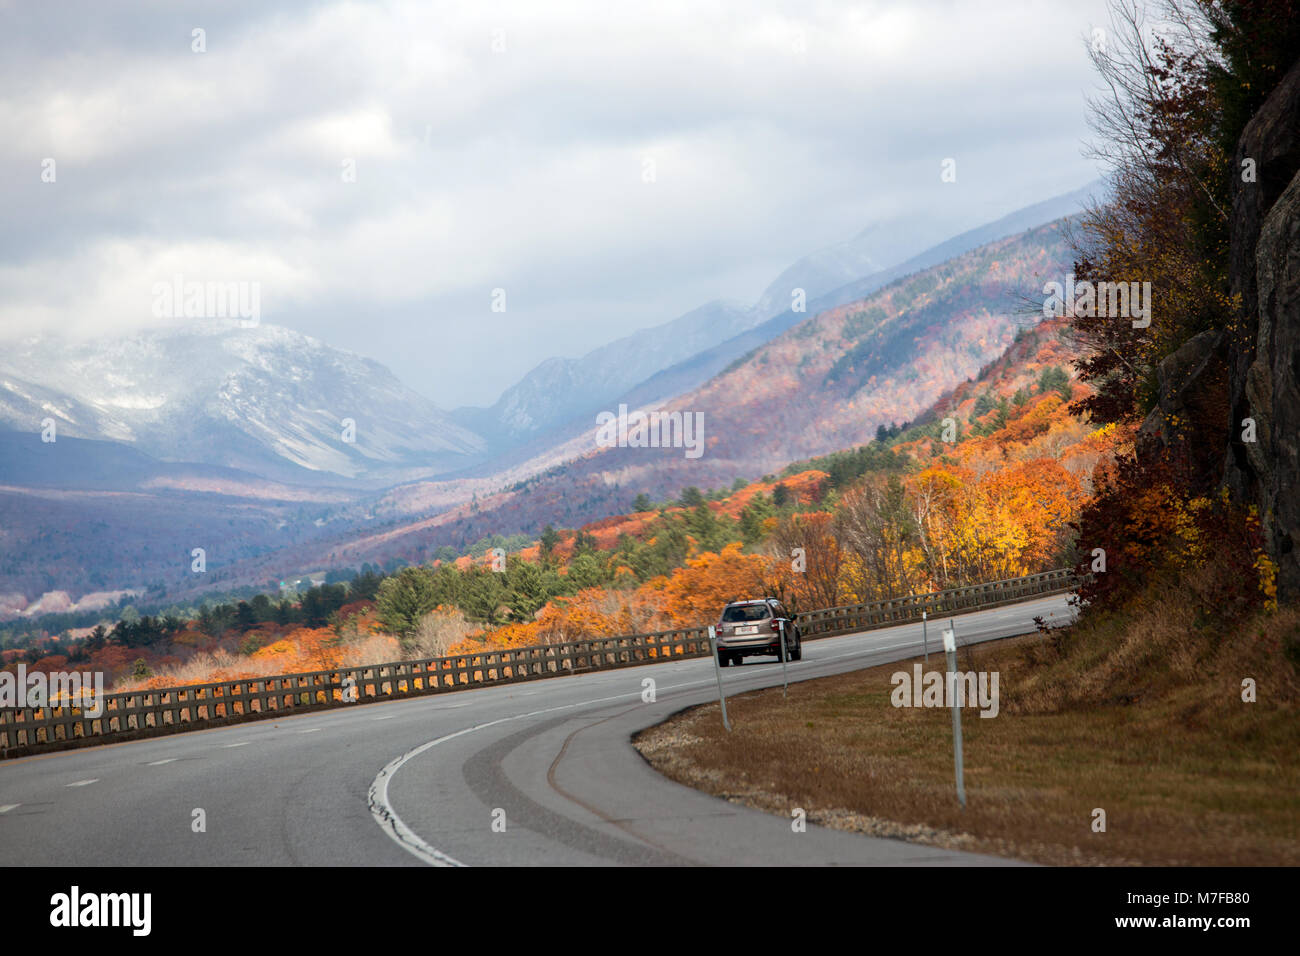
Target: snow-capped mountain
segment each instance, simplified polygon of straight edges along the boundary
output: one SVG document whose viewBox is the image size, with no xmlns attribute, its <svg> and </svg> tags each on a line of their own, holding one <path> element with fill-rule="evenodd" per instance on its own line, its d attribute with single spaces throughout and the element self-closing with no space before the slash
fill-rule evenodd
<svg viewBox="0 0 1300 956">
<path fill-rule="evenodd" d="M 37 433 L 52 419 L 57 435 L 125 442 L 158 459 L 235 467 L 291 480 L 326 472 L 351 478 L 396 479 L 457 468 L 483 452 L 482 439 L 454 423 L 430 401 L 407 388 L 382 364 L 331 347 L 289 329 L 263 324 L 247 327 L 236 321 L 211 320 L 112 339 L 74 341 L 46 336 L 10 345 L 0 355 L 0 426 Z"/>
</svg>

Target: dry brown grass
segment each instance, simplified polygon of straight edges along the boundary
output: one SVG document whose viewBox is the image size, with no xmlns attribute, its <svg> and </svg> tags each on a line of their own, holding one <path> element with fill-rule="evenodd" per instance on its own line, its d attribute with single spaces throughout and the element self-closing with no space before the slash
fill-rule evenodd
<svg viewBox="0 0 1300 956">
<path fill-rule="evenodd" d="M 1102 622 L 1076 628 L 1068 639 L 1034 636 L 962 649 L 960 668 L 1000 672 L 1001 716 L 982 720 L 973 708 L 963 712 L 967 809 L 961 811 L 955 798 L 950 710 L 891 707 L 891 673 L 911 669 L 911 661 L 794 685 L 783 702 L 779 688 L 728 700 L 734 733 L 724 732 L 716 704 L 689 710 L 640 735 L 636 744 L 657 768 L 685 784 L 784 815 L 802 806 L 811 820 L 832 826 L 1056 864 L 1296 865 L 1300 860 L 1300 723 L 1296 719 L 1296 666 L 1281 650 L 1286 634 L 1300 634 L 1300 610 L 1259 619 L 1230 636 L 1200 635 L 1189 610 L 1172 594 L 1124 623 Z M 1241 700 L 1241 678 L 1255 677 L 1260 699 L 1252 705 Z M 1091 831 L 1094 807 L 1107 811 L 1107 832 Z"/>
<path fill-rule="evenodd" d="M 1004 707 L 1015 713 L 1048 713 L 1103 704 L 1180 697 L 1197 712 L 1230 720 L 1239 708 L 1222 711 L 1224 701 L 1240 701 L 1241 681 L 1250 676 L 1258 682 L 1260 704 L 1294 709 L 1300 700 L 1300 682 L 1294 648 L 1300 647 L 1300 607 L 1284 607 L 1276 614 L 1262 614 L 1240 625 L 1226 626 L 1213 618 L 1213 609 L 1200 606 L 1195 581 L 1183 586 L 1149 590 L 1142 605 L 1125 616 L 1089 620 L 1027 650 L 1027 660 L 1035 665 L 1023 681 L 1004 691 Z M 1286 649 L 1288 641 L 1293 649 L 1289 658 Z"/>
</svg>

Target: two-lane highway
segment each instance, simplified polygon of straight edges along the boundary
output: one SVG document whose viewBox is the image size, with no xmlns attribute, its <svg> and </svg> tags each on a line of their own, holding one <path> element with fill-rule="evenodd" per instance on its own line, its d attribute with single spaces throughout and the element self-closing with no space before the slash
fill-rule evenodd
<svg viewBox="0 0 1300 956">
<path fill-rule="evenodd" d="M 632 734 L 687 706 L 717 698 L 712 663 L 709 659 L 694 659 L 385 703 L 0 762 L 0 861 L 28 865 L 572 865 L 987 864 L 1007 861 L 818 828 L 794 834 L 787 819 L 744 808 L 673 783 L 651 769 L 629 743 Z M 921 626 L 914 624 L 807 642 L 803 661 L 789 665 L 791 680 L 809 679 L 905 659 L 921 652 Z M 1064 594 L 956 617 L 959 641 L 970 643 L 1032 632 L 1035 615 L 1061 623 L 1072 615 Z M 728 694 L 781 683 L 781 666 L 754 660 L 722 671 Z M 656 701 L 642 702 L 644 679 L 655 681 Z M 931 650 L 937 649 L 942 622 L 930 625 Z"/>
</svg>

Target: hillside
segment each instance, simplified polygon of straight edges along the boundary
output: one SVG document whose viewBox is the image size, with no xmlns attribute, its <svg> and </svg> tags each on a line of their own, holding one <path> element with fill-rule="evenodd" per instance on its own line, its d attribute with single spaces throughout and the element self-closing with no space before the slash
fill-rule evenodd
<svg viewBox="0 0 1300 956">
<path fill-rule="evenodd" d="M 780 469 L 790 461 L 871 441 L 879 427 L 919 417 L 930 405 L 1003 354 L 1025 323 L 1041 320 L 1041 311 L 1025 317 L 1022 297 L 1037 294 L 1047 277 L 1062 275 L 1069 268 L 1061 221 L 1019 235 L 990 243 L 953 260 L 898 280 L 864 300 L 812 317 L 752 352 L 701 388 L 673 401 L 666 407 L 705 415 L 704 456 L 688 460 L 681 449 L 594 448 L 594 427 L 539 473 L 523 467 L 519 479 L 461 479 L 456 493 L 446 481 L 412 482 L 367 502 L 362 519 L 353 512 L 338 516 L 323 536 L 224 567 L 208 579 L 224 587 L 254 585 L 314 567 L 356 567 L 364 563 L 423 562 L 445 547 L 458 551 L 491 535 L 535 534 L 546 524 L 574 527 L 627 509 L 638 493 L 664 499 L 686 486 L 720 487 Z"/>
<path fill-rule="evenodd" d="M 128 621 L 84 642 L 44 642 L 22 657 L 36 666 L 83 658 L 109 667 L 120 682 L 170 683 L 420 656 L 492 645 L 517 645 L 701 623 L 729 596 L 756 588 L 785 595 L 796 607 L 809 608 L 1022 574 L 1059 566 L 1073 559 L 1069 526 L 1091 493 L 1095 475 L 1115 454 L 1118 432 L 1093 430 L 1068 414 L 1065 401 L 1091 394 L 1066 372 L 1073 352 L 1058 320 L 1024 331 L 1000 357 L 928 408 L 913 427 L 885 429 L 881 441 L 790 464 L 778 474 L 708 492 L 687 487 L 679 498 L 655 503 L 642 495 L 634 510 L 530 539 L 500 540 L 508 552 L 504 574 L 489 570 L 491 540 L 466 557 L 377 576 L 369 566 L 350 586 L 337 584 L 217 606 L 175 606 L 166 616 Z M 794 574 L 787 556 L 795 545 L 811 555 L 806 570 Z M 421 610 L 411 615 L 407 588 Z"/>
<path fill-rule="evenodd" d="M 786 309 L 765 322 L 751 311 L 715 302 L 669 323 L 596 349 L 582 360 L 550 360 L 505 395 L 495 410 L 461 410 L 446 415 L 402 386 L 383 367 L 274 326 L 202 321 L 105 343 L 33 339 L 0 361 L 0 424 L 9 423 L 0 475 L 0 542 L 11 557 L 0 564 L 2 607 L 34 606 L 46 591 L 68 591 L 73 602 L 92 590 L 133 589 L 180 600 L 207 590 L 257 586 L 309 568 L 423 560 L 441 548 L 461 549 L 488 534 L 534 533 L 546 522 L 574 525 L 626 507 L 638 491 L 664 496 L 684 484 L 720 484 L 770 470 L 795 457 L 870 438 L 877 420 L 850 419 L 819 441 L 806 441 L 794 420 L 767 427 L 766 442 L 730 448 L 716 444 L 688 469 L 681 460 L 608 450 L 593 456 L 591 422 L 599 400 L 656 405 L 671 398 L 707 409 L 708 429 L 751 429 L 771 413 L 761 400 L 748 410 L 706 383 L 744 379 L 736 359 L 762 350 L 829 304 L 904 276 L 935 260 L 1080 203 L 1080 194 L 1067 194 L 958 236 L 908 260 L 824 292 L 826 287 L 905 252 L 876 229 L 800 260 L 770 286 L 756 310 Z M 1007 341 L 1008 302 L 989 303 L 1002 316 L 984 331 L 947 295 L 936 310 L 983 340 L 950 377 L 906 385 L 913 400 L 881 408 L 881 421 L 907 418 Z M 797 280 L 810 296 L 808 313 L 794 313 L 774 289 Z M 830 337 L 816 330 L 810 339 L 829 355 L 859 344 L 843 330 Z M 907 310 L 909 290 L 897 290 L 863 306 Z M 187 555 L 198 546 L 210 555 L 206 574 L 193 575 Z M 943 346 L 932 332 L 922 331 L 916 344 L 941 359 Z M 56 422 L 58 443 L 39 442 L 40 423 L 48 418 Z M 66 546 L 72 528 L 87 529 L 85 547 Z M 473 431 L 479 429 L 510 449 L 498 454 Z M 344 441 L 343 419 L 356 422 L 355 442 Z M 798 376 L 818 364 L 800 352 Z M 416 478 L 383 491 L 374 490 L 401 477 Z M 890 327 L 914 324 L 910 313 Z M 857 399 L 871 403 L 869 387 Z"/>
<path fill-rule="evenodd" d="M 1076 215 L 1105 187 L 1100 179 L 1074 191 L 1032 205 L 948 239 L 898 262 L 910 244 L 881 225 L 869 227 L 856 237 L 806 256 L 783 271 L 764 291 L 754 307 L 746 309 L 714 302 L 663 326 L 644 330 L 576 359 L 549 359 L 510 389 L 491 409 L 458 408 L 451 414 L 465 426 L 500 440 L 505 432 L 511 440 L 487 466 L 470 466 L 472 474 L 487 474 L 490 469 L 521 462 L 587 431 L 595 412 L 624 403 L 632 407 L 656 405 L 696 389 L 737 360 L 814 315 L 857 301 L 896 281 L 995 241 L 1023 233 L 1061 218 Z M 805 309 L 795 312 L 790 298 L 797 288 L 806 295 Z"/>
<path fill-rule="evenodd" d="M 983 247 L 893 283 L 866 299 L 812 317 L 753 351 L 701 387 L 664 407 L 704 415 L 706 443 L 703 457 L 688 460 L 681 449 L 594 448 L 594 428 L 587 430 L 585 455 L 445 513 L 387 531 L 384 538 L 339 543 L 338 555 L 353 564 L 395 553 L 414 561 L 442 544 L 461 547 L 488 534 L 535 533 L 544 523 L 573 526 L 625 508 L 639 492 L 663 498 L 686 486 L 717 487 L 784 467 L 789 461 L 870 441 L 879 426 L 910 420 L 1005 351 L 1025 323 L 1038 319 L 1017 314 L 1025 307 L 1015 293 L 1031 296 L 1040 291 L 1045 277 L 1064 274 L 1069 260 L 1060 221 Z M 414 494 L 437 483 L 415 483 L 403 493 Z"/>
</svg>

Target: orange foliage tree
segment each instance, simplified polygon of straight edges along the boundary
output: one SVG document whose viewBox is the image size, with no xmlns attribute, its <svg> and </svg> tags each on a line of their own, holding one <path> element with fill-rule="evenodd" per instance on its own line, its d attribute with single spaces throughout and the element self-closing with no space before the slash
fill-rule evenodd
<svg viewBox="0 0 1300 956">
<path fill-rule="evenodd" d="M 706 552 L 688 559 L 685 566 L 674 570 L 663 587 L 662 596 L 672 626 L 696 626 L 714 622 L 723 607 L 730 601 L 752 597 L 755 590 L 763 588 L 771 570 L 770 559 L 760 555 L 744 554 L 740 542 L 733 542 L 717 553 Z"/>
</svg>

